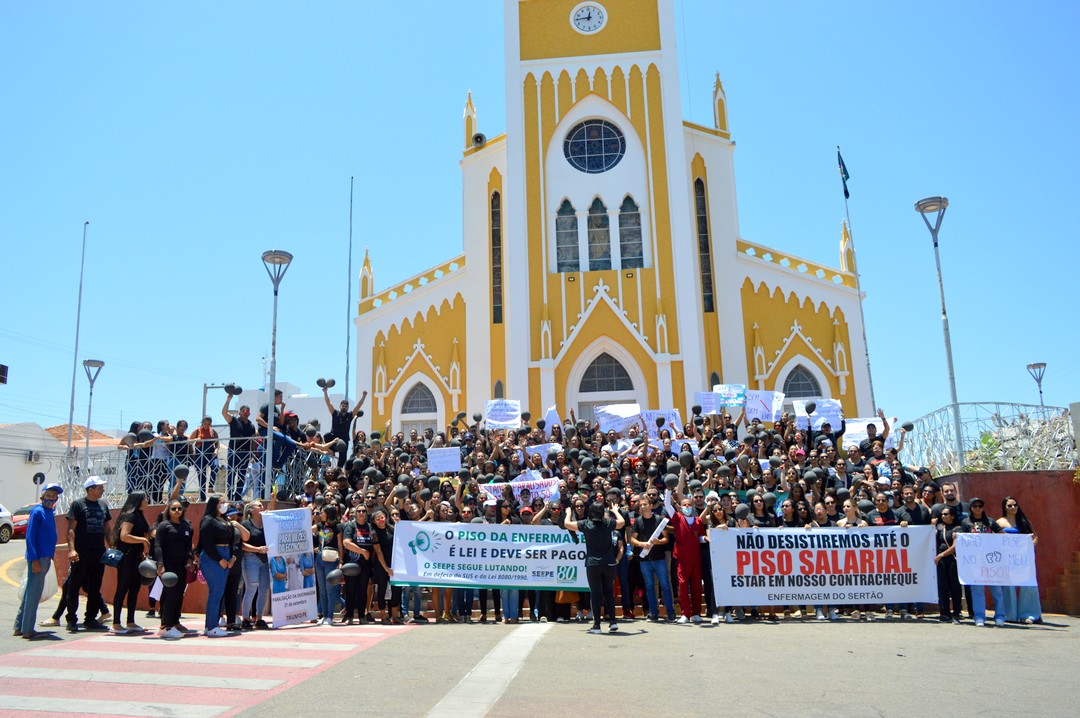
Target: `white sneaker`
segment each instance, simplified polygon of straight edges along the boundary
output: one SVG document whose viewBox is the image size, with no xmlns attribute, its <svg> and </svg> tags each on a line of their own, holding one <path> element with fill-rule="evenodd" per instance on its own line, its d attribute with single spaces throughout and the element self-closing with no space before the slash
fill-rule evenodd
<svg viewBox="0 0 1080 718">
<path fill-rule="evenodd" d="M 219 617 L 218 627 L 224 628 L 227 624 L 226 619 L 225 617 L 221 617 L 220 619 Z"/>
<path fill-rule="evenodd" d="M 901 621 L 902 620 L 906 620 L 911 618 L 911 615 L 906 610 L 902 610 L 900 614 Z"/>
<path fill-rule="evenodd" d="M 720 622 L 720 618 L 719 614 L 714 613 L 711 618 L 710 624 L 714 625 L 718 625 Z"/>
<path fill-rule="evenodd" d="M 816 612 L 816 620 L 819 621 L 824 621 L 827 619 L 826 618 L 822 610 L 823 609 L 817 609 Z"/>
<path fill-rule="evenodd" d="M 215 627 L 215 628 L 208 630 L 204 632 L 207 637 L 217 638 L 222 637 L 226 637 L 230 634 L 221 627 Z"/>
<path fill-rule="evenodd" d="M 888 620 L 894 618 L 894 612 L 890 609 L 885 611 L 885 619 Z"/>
<path fill-rule="evenodd" d="M 829 613 L 829 621 L 837 621 L 840 617 L 837 609 L 831 609 Z"/>
<path fill-rule="evenodd" d="M 183 633 L 174 627 L 165 631 L 161 636 L 165 639 L 179 639 L 184 637 L 184 633 Z"/>
<path fill-rule="evenodd" d="M 802 619 L 804 616 L 803 610 L 799 609 L 792 614 L 793 619 Z"/>
<path fill-rule="evenodd" d="M 128 629 L 124 627 L 118 626 L 111 626 L 108 632 L 114 635 L 125 635 L 128 633 Z"/>
<path fill-rule="evenodd" d="M 691 619 L 694 624 L 699 624 L 703 621 L 702 620 L 701 616 L 695 614 Z"/>
<path fill-rule="evenodd" d="M 735 622 L 734 617 L 730 612 L 727 612 L 724 617 L 724 619 L 725 623 L 729 624 L 733 624 Z"/>
<path fill-rule="evenodd" d="M 680 615 L 678 619 L 676 621 L 677 624 L 684 625 L 689 623 L 689 618 L 684 615 Z"/>
</svg>

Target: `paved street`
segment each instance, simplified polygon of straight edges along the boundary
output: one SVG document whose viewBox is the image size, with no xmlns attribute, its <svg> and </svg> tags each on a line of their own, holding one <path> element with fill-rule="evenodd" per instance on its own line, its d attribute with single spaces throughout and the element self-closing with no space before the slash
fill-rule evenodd
<svg viewBox="0 0 1080 718">
<path fill-rule="evenodd" d="M 316 709 L 320 716 L 422 716 L 427 715 L 562 716 L 587 706 L 592 715 L 613 715 L 643 700 L 656 711 L 696 715 L 916 715 L 923 713 L 962 715 L 1075 715 L 1074 682 L 1079 666 L 1076 619 L 1052 615 L 1044 626 L 975 629 L 972 625 L 940 626 L 935 621 L 748 624 L 692 627 L 628 622 L 617 635 L 589 636 L 581 624 L 463 625 L 404 627 L 299 627 L 251 633 L 225 639 L 190 638 L 168 643 L 153 636 L 117 637 L 95 633 L 56 633 L 56 640 L 31 643 L 11 636 L 17 589 L 2 579 L 18 580 L 21 570 L 17 561 L 0 578 L 0 617 L 6 628 L 0 635 L 0 713 L 14 715 L 244 716 L 301 715 Z M 0 546 L 0 568 L 21 555 L 22 541 Z M 184 616 L 187 626 L 199 626 L 202 617 Z M 56 602 L 43 603 L 39 616 L 46 617 Z"/>
</svg>

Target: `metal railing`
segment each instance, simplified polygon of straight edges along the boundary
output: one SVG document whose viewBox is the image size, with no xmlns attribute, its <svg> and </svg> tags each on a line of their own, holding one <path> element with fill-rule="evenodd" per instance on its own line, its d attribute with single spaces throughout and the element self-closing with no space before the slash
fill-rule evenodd
<svg viewBox="0 0 1080 718">
<path fill-rule="evenodd" d="M 84 469 L 82 457 L 59 462 L 59 483 L 65 488 L 56 510 L 65 512 L 72 501 L 85 495 L 83 484 L 87 476 L 97 475 L 106 481 L 104 498 L 111 508 L 120 508 L 130 491 L 146 491 L 151 504 L 161 504 L 175 486 L 174 468 L 184 464 L 189 470 L 181 493 L 189 500 L 197 501 L 209 494 L 217 493 L 246 499 L 266 496 L 263 486 L 263 456 L 260 437 L 234 439 L 223 437 L 218 439 L 216 451 L 203 451 L 197 441 L 173 442 L 167 443 L 168 452 L 160 452 L 156 459 L 150 449 L 140 450 L 117 448 L 92 451 Z M 275 464 L 273 493 L 291 497 L 299 493 L 306 478 L 317 477 L 332 465 L 332 458 L 324 454 L 300 449 L 279 451 L 280 436 L 275 436 Z M 251 445 L 255 446 L 254 451 L 242 450 Z"/>
<path fill-rule="evenodd" d="M 964 471 L 1038 470 L 1065 470 L 1077 467 L 1077 456 L 1070 411 L 1065 408 L 998 402 L 960 403 L 961 447 L 964 457 Z M 934 475 L 954 473 L 959 469 L 956 453 L 955 430 L 951 405 L 915 420 L 914 428 L 906 437 L 906 450 L 901 459 L 907 463 L 918 463 L 930 467 Z"/>
</svg>

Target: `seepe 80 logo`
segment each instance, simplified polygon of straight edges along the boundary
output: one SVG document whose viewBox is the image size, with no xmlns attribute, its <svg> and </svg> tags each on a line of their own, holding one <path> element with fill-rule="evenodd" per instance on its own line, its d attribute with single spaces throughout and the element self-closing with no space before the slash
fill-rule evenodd
<svg viewBox="0 0 1080 718">
<path fill-rule="evenodd" d="M 578 568 L 575 566 L 559 566 L 557 569 L 557 582 L 564 583 L 569 583 L 576 582 L 577 578 L 577 572 Z"/>
</svg>

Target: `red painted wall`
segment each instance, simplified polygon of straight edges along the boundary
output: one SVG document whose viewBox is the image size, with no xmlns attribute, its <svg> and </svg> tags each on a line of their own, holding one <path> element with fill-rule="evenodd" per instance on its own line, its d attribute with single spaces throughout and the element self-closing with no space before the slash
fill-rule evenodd
<svg viewBox="0 0 1080 718">
<path fill-rule="evenodd" d="M 1075 483 L 1073 471 L 1004 471 L 1000 472 L 966 473 L 940 478 L 939 483 L 954 480 L 958 485 L 961 499 L 966 501 L 975 495 L 985 500 L 988 515 L 995 519 L 1002 515 L 1002 499 L 1006 496 L 1015 496 L 1039 536 L 1036 551 L 1036 564 L 1043 611 L 1065 613 L 1071 608 L 1055 598 L 1049 589 L 1062 583 L 1066 568 L 1073 565 L 1080 548 L 1080 484 Z"/>
</svg>

